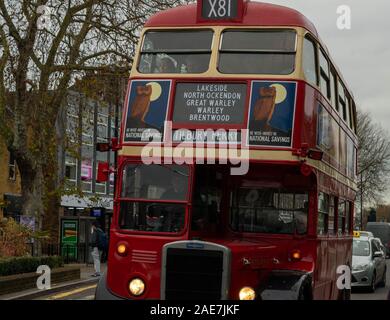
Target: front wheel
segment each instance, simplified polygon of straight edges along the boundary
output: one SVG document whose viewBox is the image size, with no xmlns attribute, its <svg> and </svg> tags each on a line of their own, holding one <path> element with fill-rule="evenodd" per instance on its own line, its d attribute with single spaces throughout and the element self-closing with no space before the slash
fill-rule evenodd
<svg viewBox="0 0 390 320">
<path fill-rule="evenodd" d="M 387 270 L 386 268 L 385 268 L 381 282 L 379 284 L 380 287 L 386 287 Z"/>
<path fill-rule="evenodd" d="M 340 300 L 345 301 L 347 301 L 351 300 L 351 289 L 343 289 L 340 296 Z"/>
<path fill-rule="evenodd" d="M 369 292 L 374 293 L 376 290 L 376 272 L 374 271 L 372 278 L 371 285 L 369 287 Z"/>
</svg>

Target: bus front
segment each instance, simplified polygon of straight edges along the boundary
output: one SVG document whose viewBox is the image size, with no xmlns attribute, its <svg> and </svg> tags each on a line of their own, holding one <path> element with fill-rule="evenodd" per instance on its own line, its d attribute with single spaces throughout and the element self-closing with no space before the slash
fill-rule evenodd
<svg viewBox="0 0 390 320">
<path fill-rule="evenodd" d="M 259 12 L 266 17 L 277 10 L 283 16 L 282 7 L 252 3 L 236 2 L 240 11 L 235 18 L 206 20 L 196 5 L 183 6 L 160 13 L 150 20 L 143 31 L 131 74 L 122 125 L 114 216 L 111 230 L 108 269 L 106 276 L 101 279 L 96 295 L 97 299 L 251 299 L 288 299 L 309 298 L 316 250 L 315 238 L 316 226 L 311 216 L 316 210 L 316 181 L 308 166 L 302 165 L 303 153 L 300 157 L 303 101 L 298 97 L 302 89 L 301 51 L 305 30 L 280 19 L 278 24 L 255 25 Z"/>
</svg>

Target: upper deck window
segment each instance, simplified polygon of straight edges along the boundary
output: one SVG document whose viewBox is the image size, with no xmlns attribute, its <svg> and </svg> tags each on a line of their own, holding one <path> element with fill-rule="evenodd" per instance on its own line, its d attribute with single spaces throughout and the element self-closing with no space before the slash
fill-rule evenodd
<svg viewBox="0 0 390 320">
<path fill-rule="evenodd" d="M 303 52 L 303 68 L 305 76 L 308 82 L 316 86 L 318 83 L 317 65 L 316 50 L 316 46 L 314 42 L 309 38 L 305 37 L 304 39 Z"/>
<path fill-rule="evenodd" d="M 138 68 L 139 72 L 144 73 L 203 73 L 207 71 L 209 67 L 213 37 L 213 31 L 208 30 L 196 31 L 150 31 L 145 34 L 140 55 L 140 62 Z"/>
<path fill-rule="evenodd" d="M 296 46 L 296 32 L 292 30 L 230 30 L 223 33 L 222 40 L 220 47 L 220 53 L 218 69 L 221 73 L 230 74 L 268 74 L 287 75 L 292 73 L 295 68 Z"/>
<path fill-rule="evenodd" d="M 320 77 L 321 81 L 320 82 L 321 92 L 329 99 L 331 99 L 331 84 L 329 64 L 327 59 L 324 53 L 320 49 Z"/>
</svg>

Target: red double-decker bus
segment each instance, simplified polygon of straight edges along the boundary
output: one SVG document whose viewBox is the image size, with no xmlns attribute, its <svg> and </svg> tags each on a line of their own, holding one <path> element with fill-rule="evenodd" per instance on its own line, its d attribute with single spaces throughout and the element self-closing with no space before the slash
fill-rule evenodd
<svg viewBox="0 0 390 320">
<path fill-rule="evenodd" d="M 292 299 L 348 299 L 350 291 L 337 285 L 338 266 L 351 266 L 354 201 L 356 193 L 356 109 L 352 95 L 312 23 L 299 12 L 282 6 L 238 0 L 221 1 L 199 0 L 197 4 L 187 5 L 160 12 L 149 19 L 142 32 L 129 82 L 127 99 L 124 108 L 120 142 L 114 146 L 118 153 L 117 179 L 107 272 L 100 280 L 95 299 L 239 299 L 243 300 Z"/>
</svg>

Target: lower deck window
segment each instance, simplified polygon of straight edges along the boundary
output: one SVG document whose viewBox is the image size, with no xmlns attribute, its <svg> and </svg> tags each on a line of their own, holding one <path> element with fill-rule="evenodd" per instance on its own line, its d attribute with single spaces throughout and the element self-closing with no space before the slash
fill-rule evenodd
<svg viewBox="0 0 390 320">
<path fill-rule="evenodd" d="M 234 231 L 243 232 L 263 233 L 286 234 L 305 234 L 307 231 L 308 207 L 308 193 L 298 193 L 274 189 L 248 188 L 239 188 L 233 192 L 231 199 L 231 225 Z"/>
<path fill-rule="evenodd" d="M 120 228 L 126 230 L 136 231 L 159 232 L 178 233 L 182 231 L 184 227 L 185 217 L 185 206 L 181 204 L 176 204 L 145 202 L 122 202 L 120 209 Z"/>
</svg>

